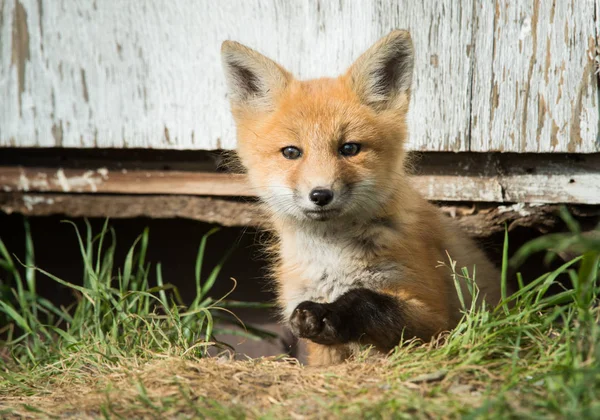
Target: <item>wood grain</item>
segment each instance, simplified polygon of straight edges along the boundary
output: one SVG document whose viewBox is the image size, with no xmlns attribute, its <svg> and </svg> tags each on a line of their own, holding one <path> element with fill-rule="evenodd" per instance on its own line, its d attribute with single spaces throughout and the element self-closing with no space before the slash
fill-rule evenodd
<svg viewBox="0 0 600 420">
<path fill-rule="evenodd" d="M 250 202 L 231 201 L 226 199 L 175 195 L 165 196 L 88 194 L 30 193 L 0 192 L 0 211 L 9 214 L 16 213 L 28 216 L 41 216 L 62 215 L 70 218 L 79 217 L 120 219 L 125 218 L 148 217 L 159 219 L 183 218 L 228 226 L 250 226 L 263 227 L 264 219 L 256 203 Z M 558 215 L 559 205 L 539 205 L 517 204 L 509 206 L 500 206 L 481 204 L 468 206 L 445 203 L 440 207 L 441 211 L 453 219 L 457 226 L 471 236 L 485 238 L 504 231 L 506 225 L 511 230 L 517 227 L 531 227 L 546 232 L 556 227 L 560 221 Z M 600 219 L 600 208 L 569 206 L 569 210 L 574 216 L 590 218 L 592 225 Z"/>
<path fill-rule="evenodd" d="M 234 148 L 235 140 L 220 62 L 220 43 L 226 39 L 234 39 L 247 44 L 277 60 L 301 78 L 333 76 L 342 72 L 376 39 L 397 27 L 411 28 L 418 53 L 414 103 L 412 148 L 422 150 L 468 150 L 469 74 L 468 44 L 471 38 L 470 19 L 471 7 L 462 7 L 456 1 L 420 2 L 385 0 L 360 2 L 350 1 L 227 0 L 223 2 L 184 0 L 177 1 L 153 0 L 140 3 L 113 1 L 70 1 L 4 0 L 2 8 L 6 18 L 0 27 L 1 36 L 23 47 L 11 52 L 10 43 L 3 43 L 0 58 L 0 96 L 8 99 L 0 104 L 0 146 L 203 149 Z"/>
<path fill-rule="evenodd" d="M 435 151 L 477 151 L 598 152 L 598 88 L 593 69 L 596 44 L 593 0 L 516 2 L 484 0 L 427 0 L 419 2 L 407 0 L 330 1 L 244 0 L 213 1 L 209 0 L 147 0 L 143 2 L 64 0 L 3 0 L 0 5 L 0 146 L 26 147 L 198 149 L 227 149 L 235 147 L 234 127 L 229 112 L 219 54 L 221 41 L 231 38 L 251 46 L 282 63 L 301 78 L 338 75 L 375 40 L 395 27 L 411 29 L 416 51 L 416 68 L 410 120 L 411 138 L 408 149 Z"/>
<path fill-rule="evenodd" d="M 432 153 L 415 162 L 416 172 L 409 181 L 429 201 L 463 201 L 509 203 L 541 203 L 600 204 L 600 154 L 572 156 L 566 155 L 539 156 L 533 155 L 497 155 Z M 250 188 L 243 174 L 237 174 L 175 170 L 164 171 L 155 169 L 109 169 L 102 167 L 93 170 L 57 167 L 28 167 L 0 165 L 0 191 L 11 192 L 57 192 L 75 194 L 103 193 L 143 195 L 182 195 L 232 197 L 256 197 L 257 191 Z"/>
<path fill-rule="evenodd" d="M 513 1 L 496 0 L 489 2 L 477 2 L 477 28 L 475 42 L 471 136 L 471 151 L 570 152 L 588 153 L 600 151 L 599 134 L 598 82 L 594 63 L 597 53 L 596 25 L 593 0 L 572 1 L 552 0 Z"/>
<path fill-rule="evenodd" d="M 204 172 L 169 171 L 117 170 L 109 170 L 105 168 L 100 168 L 93 170 L 86 170 L 62 168 L 45 168 L 6 166 L 0 166 L 0 187 L 3 191 L 82 193 L 148 194 L 182 194 L 212 196 L 255 196 L 254 191 L 248 187 L 244 175 Z"/>
<path fill-rule="evenodd" d="M 31 216 L 46 216 L 60 214 L 68 217 L 109 218 L 126 218 L 147 217 L 162 219 L 184 218 L 227 226 L 258 226 L 265 218 L 260 216 L 260 212 L 256 203 L 248 202 L 232 201 L 220 198 L 173 195 L 165 196 L 129 195 L 82 194 L 42 193 L 14 193 L 0 192 L 0 211 L 9 214 L 16 213 Z"/>
</svg>

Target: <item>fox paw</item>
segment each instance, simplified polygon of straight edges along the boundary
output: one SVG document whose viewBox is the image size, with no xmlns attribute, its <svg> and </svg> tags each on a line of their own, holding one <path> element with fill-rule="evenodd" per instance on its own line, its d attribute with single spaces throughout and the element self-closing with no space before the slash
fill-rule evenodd
<svg viewBox="0 0 600 420">
<path fill-rule="evenodd" d="M 309 301 L 306 301 L 299 304 L 293 312 L 290 319 L 290 324 L 293 334 L 301 338 L 305 338 L 320 344 L 338 344 L 343 341 L 338 329 L 339 329 L 339 318 L 323 304 Z"/>
</svg>

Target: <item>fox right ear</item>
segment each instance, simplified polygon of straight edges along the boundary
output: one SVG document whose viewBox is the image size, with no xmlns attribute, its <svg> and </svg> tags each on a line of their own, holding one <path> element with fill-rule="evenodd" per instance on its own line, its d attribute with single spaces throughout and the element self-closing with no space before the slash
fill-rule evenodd
<svg viewBox="0 0 600 420">
<path fill-rule="evenodd" d="M 351 87 L 355 91 L 362 102 L 378 111 L 407 107 L 410 94 L 414 62 L 412 41 L 409 32 L 402 30 L 395 30 L 377 42 L 357 59 L 347 72 Z"/>
<path fill-rule="evenodd" d="M 275 108 L 277 96 L 284 90 L 292 78 L 291 74 L 278 64 L 259 53 L 235 41 L 224 41 L 221 49 L 222 61 L 226 77 L 230 99 L 233 107 L 248 107 L 257 108 L 264 111 L 268 111 Z"/>
</svg>

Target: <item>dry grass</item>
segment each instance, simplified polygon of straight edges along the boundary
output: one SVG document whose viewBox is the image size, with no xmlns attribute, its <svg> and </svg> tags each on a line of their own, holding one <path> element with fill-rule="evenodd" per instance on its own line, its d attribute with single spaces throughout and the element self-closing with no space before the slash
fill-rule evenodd
<svg viewBox="0 0 600 420">
<path fill-rule="evenodd" d="M 131 418 L 176 417 L 305 418 L 366 414 L 371 411 L 383 414 L 442 418 L 462 407 L 466 411 L 481 406 L 484 396 L 500 382 L 486 369 L 481 367 L 463 367 L 449 371 L 419 372 L 414 366 L 404 369 L 392 361 L 382 358 L 354 361 L 327 368 L 305 367 L 293 359 L 262 359 L 243 361 L 232 361 L 225 357 L 192 360 L 170 357 L 162 360 L 158 359 L 142 364 L 128 363 L 106 368 L 106 372 L 82 371 L 71 374 L 67 372 L 39 386 L 38 392 L 31 396 L 0 396 L 0 412 L 10 417 L 34 418 L 75 415 L 79 418 L 95 418 L 103 416 Z"/>
</svg>

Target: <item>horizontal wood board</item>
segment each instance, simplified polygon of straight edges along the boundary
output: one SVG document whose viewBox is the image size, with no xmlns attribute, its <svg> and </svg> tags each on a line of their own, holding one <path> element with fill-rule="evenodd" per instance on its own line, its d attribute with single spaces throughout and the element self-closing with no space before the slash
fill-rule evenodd
<svg viewBox="0 0 600 420">
<path fill-rule="evenodd" d="M 376 0 L 352 1 L 229 0 L 218 2 L 207 0 L 86 1 L 80 0 L 3 0 L 0 5 L 0 147 L 144 148 L 213 150 L 235 148 L 235 132 L 229 112 L 219 54 L 221 41 L 235 38 L 277 60 L 301 78 L 338 75 L 375 40 L 395 27 L 411 30 L 416 50 L 416 67 L 410 118 L 410 149 L 426 151 L 494 151 L 591 153 L 600 151 L 597 62 L 598 32 L 598 0 L 538 0 L 515 2 L 500 0 Z"/>
<path fill-rule="evenodd" d="M 434 201 L 463 201 L 509 203 L 541 203 L 600 204 L 600 154 L 588 155 L 553 155 L 547 156 L 514 154 L 510 155 L 501 154 L 491 155 L 470 154 L 432 153 L 412 157 L 415 170 L 409 181 L 426 199 Z M 154 168 L 119 167 L 107 166 L 79 168 L 71 167 L 59 162 L 57 166 L 23 166 L 0 164 L 0 192 L 36 192 L 82 194 L 187 195 L 193 196 L 254 197 L 260 192 L 248 185 L 244 174 L 224 173 L 179 169 L 188 167 L 187 162 L 172 163 L 173 169 L 165 170 Z M 107 159 L 106 163 L 121 164 Z"/>
<path fill-rule="evenodd" d="M 44 216 L 61 215 L 66 217 L 109 218 L 114 219 L 144 217 L 159 219 L 183 218 L 227 226 L 249 226 L 264 227 L 265 218 L 256 202 L 234 201 L 216 197 L 204 197 L 173 195 L 167 196 L 84 194 L 0 192 L 0 212 L 30 216 Z M 544 232 L 554 228 L 561 222 L 558 213 L 561 205 L 542 205 L 521 203 L 505 206 L 498 206 L 482 204 L 465 206 L 461 204 L 444 203 L 440 207 L 443 213 L 454 219 L 456 224 L 471 236 L 484 238 L 503 231 L 506 225 L 509 231 L 517 227 L 532 227 Z M 600 219 L 600 206 L 569 206 L 569 210 L 573 216 L 591 218 L 592 225 Z"/>
</svg>

